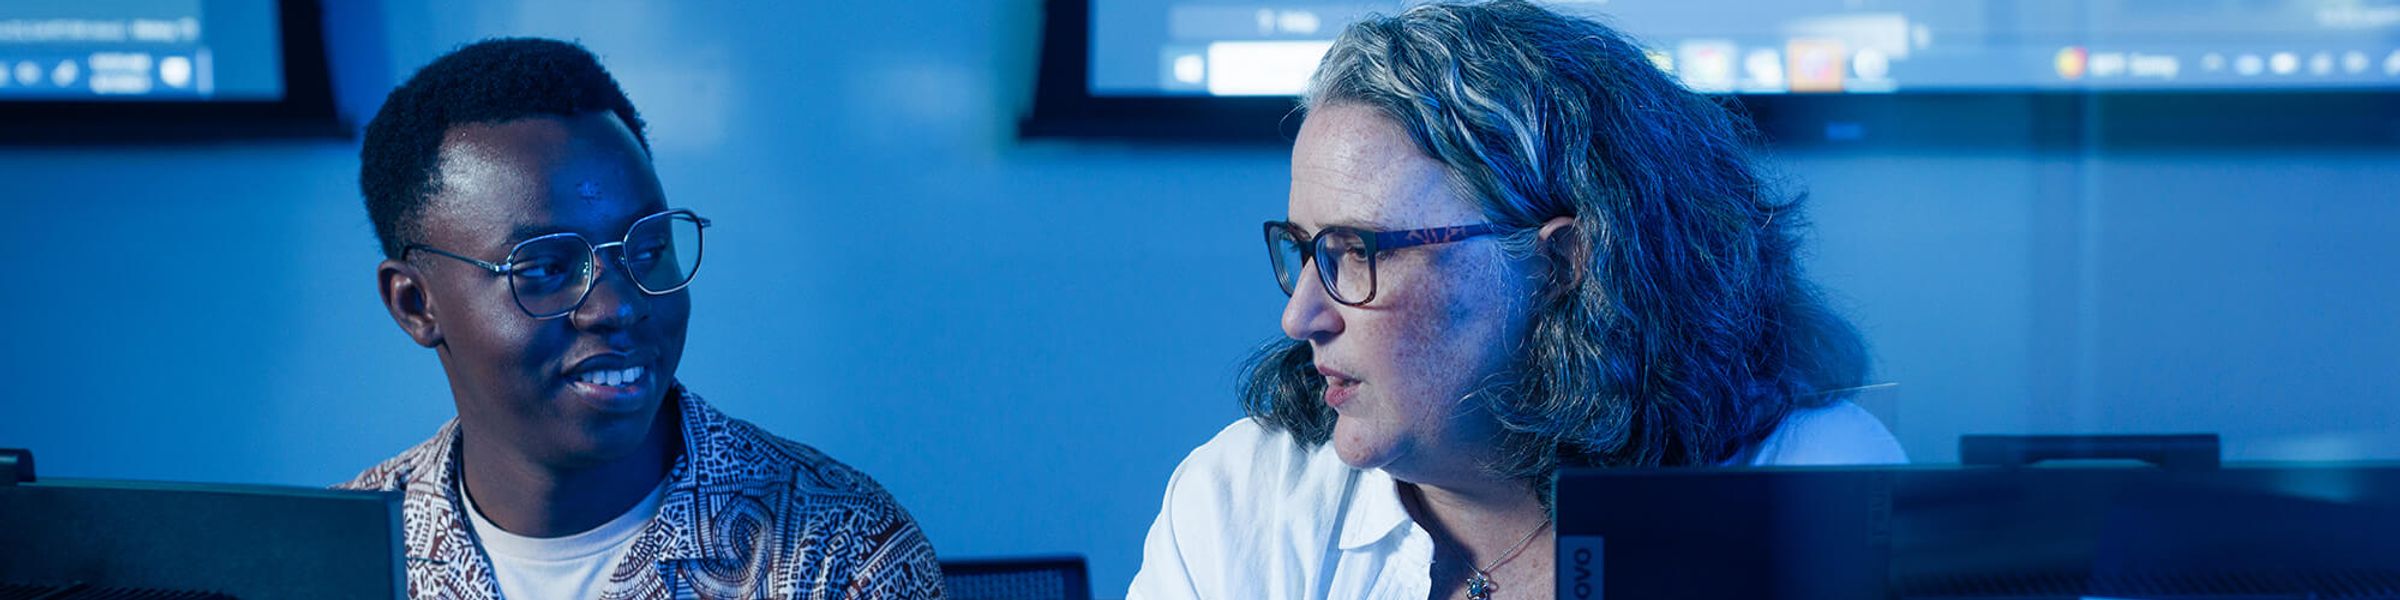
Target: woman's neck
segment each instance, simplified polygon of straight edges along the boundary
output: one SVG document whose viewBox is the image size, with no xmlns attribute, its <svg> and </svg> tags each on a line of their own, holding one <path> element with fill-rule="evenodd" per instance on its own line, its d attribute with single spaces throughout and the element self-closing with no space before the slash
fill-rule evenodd
<svg viewBox="0 0 2400 600">
<path fill-rule="evenodd" d="M 1548 511 L 1533 488 L 1524 481 L 1488 479 L 1477 485 L 1439 485 L 1398 482 L 1400 496 L 1411 517 L 1435 540 L 1435 559 L 1431 577 L 1436 598 L 1465 597 L 1469 580 L 1479 575 L 1506 592 L 1493 597 L 1548 597 L 1551 584 L 1555 534 L 1550 533 Z"/>
<path fill-rule="evenodd" d="M 1456 540 L 1471 550 L 1483 550 L 1480 538 L 1502 538 L 1500 544 L 1512 544 L 1548 518 L 1548 512 L 1531 486 L 1521 481 L 1490 479 L 1471 486 L 1423 484 L 1399 482 L 1401 497 L 1411 516 L 1429 530 Z"/>
</svg>

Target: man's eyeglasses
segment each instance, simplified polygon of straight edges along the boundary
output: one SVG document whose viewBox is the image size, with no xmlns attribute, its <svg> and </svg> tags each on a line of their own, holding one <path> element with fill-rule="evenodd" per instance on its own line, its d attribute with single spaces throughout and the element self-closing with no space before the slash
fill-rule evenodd
<svg viewBox="0 0 2400 600">
<path fill-rule="evenodd" d="M 1300 274 L 1311 260 L 1317 263 L 1320 282 L 1334 300 L 1346 305 L 1362 305 L 1372 300 L 1376 293 L 1376 260 L 1381 252 L 1425 245 L 1456 242 L 1497 233 L 1498 227 L 1488 223 L 1391 232 L 1378 232 L 1339 226 L 1327 227 L 1311 236 L 1293 223 L 1268 220 L 1264 225 L 1265 238 L 1277 280 L 1287 296 L 1297 293 Z"/>
<path fill-rule="evenodd" d="M 502 262 L 494 263 L 420 244 L 409 244 L 402 253 L 421 251 L 462 261 L 507 278 L 515 303 L 534 319 L 551 319 L 569 314 L 581 306 L 600 277 L 603 250 L 614 250 L 615 263 L 641 291 L 652 296 L 671 294 L 686 288 L 696 273 L 702 254 L 702 231 L 712 223 L 685 208 L 649 215 L 634 222 L 622 240 L 593 245 L 577 233 L 565 232 L 539 236 L 517 243 Z"/>
</svg>

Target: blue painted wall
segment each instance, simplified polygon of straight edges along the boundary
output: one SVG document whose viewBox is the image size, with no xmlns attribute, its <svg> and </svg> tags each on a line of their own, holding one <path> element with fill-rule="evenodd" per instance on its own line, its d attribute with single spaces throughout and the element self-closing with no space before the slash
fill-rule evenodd
<svg viewBox="0 0 2400 600">
<path fill-rule="evenodd" d="M 673 201 L 715 218 L 709 267 L 699 280 L 683 379 L 725 409 L 868 470 L 910 506 L 945 555 L 1087 553 L 1104 597 L 1129 582 L 1166 475 L 1183 454 L 1237 415 L 1228 392 L 1237 363 L 1251 345 L 1275 335 L 1280 301 L 1256 245 L 1255 223 L 1283 214 L 1287 159 L 1279 149 L 1014 142 L 1012 124 L 1029 100 L 1039 13 L 1035 2 L 758 3 L 514 0 L 494 2 L 333 2 L 334 39 L 345 107 L 362 121 L 396 80 L 452 46 L 501 33 L 577 38 L 602 54 L 652 122 L 659 170 Z M 1960 432 L 2222 430 L 2233 459 L 2399 458 L 2400 279 L 2381 275 L 2400 255 L 2400 148 L 2064 148 L 2003 144 L 1880 146 L 1870 142 L 1789 149 L 1784 166 L 1815 197 L 1816 271 L 1872 337 L 1883 379 L 1899 382 L 1896 430 L 1919 460 L 1950 461 Z M 433 354 L 410 345 L 379 308 L 371 282 L 377 254 L 355 188 L 354 143 L 278 142 L 151 147 L 0 148 L 0 260 L 9 265 L 0 446 L 34 447 L 50 475 L 326 485 L 424 438 L 453 412 Z M 2031 126 L 2032 114 L 1999 107 L 1962 116 Z"/>
</svg>

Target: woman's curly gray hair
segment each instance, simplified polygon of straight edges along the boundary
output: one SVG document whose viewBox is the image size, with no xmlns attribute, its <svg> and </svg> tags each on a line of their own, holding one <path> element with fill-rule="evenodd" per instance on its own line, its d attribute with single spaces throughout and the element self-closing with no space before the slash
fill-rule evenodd
<svg viewBox="0 0 2400 600">
<path fill-rule="evenodd" d="M 1478 203 L 1488 220 L 1514 232 L 1502 242 L 1513 253 L 1542 256 L 1553 266 L 1532 306 L 1527 336 L 1503 377 L 1473 395 L 1506 429 L 1491 472 L 1538 486 L 1562 464 L 1605 466 L 1707 465 L 1721 463 L 1767 436 L 1794 408 L 1832 403 L 1866 378 L 1866 351 L 1857 331 L 1827 306 L 1798 264 L 1801 196 L 1780 192 L 1762 165 L 1755 131 L 1744 116 L 1682 87 L 1650 62 L 1641 48 L 1608 27 L 1515 0 L 1421 5 L 1396 16 L 1374 16 L 1350 26 L 1333 44 L 1302 97 L 1304 111 L 1337 104 L 1367 107 L 1405 128 L 1418 150 L 1446 164 L 1458 189 Z M 1246 368 L 1240 394 L 1246 413 L 1313 446 L 1328 440 L 1336 416 L 1323 402 L 1308 343 L 1284 340 L 1263 347 Z M 1565 215 L 1575 223 L 1544 240 L 1535 232 L 1544 222 Z"/>
</svg>

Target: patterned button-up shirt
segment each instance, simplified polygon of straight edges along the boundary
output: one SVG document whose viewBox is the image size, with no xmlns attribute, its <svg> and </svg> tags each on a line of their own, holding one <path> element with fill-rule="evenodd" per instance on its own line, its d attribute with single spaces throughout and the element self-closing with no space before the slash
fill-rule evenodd
<svg viewBox="0 0 2400 600">
<path fill-rule="evenodd" d="M 898 599 L 941 598 L 942 582 L 934 551 L 906 511 L 871 478 L 809 447 L 777 437 L 750 423 L 725 416 L 679 386 L 667 408 L 680 407 L 685 450 L 675 465 L 669 490 L 659 510 L 617 563 L 601 596 L 610 599 L 824 599 L 847 598 Z M 404 545 L 409 597 L 414 599 L 483 600 L 500 598 L 489 558 L 476 544 L 458 495 L 458 424 L 454 419 L 428 440 L 336 487 L 404 492 Z"/>
</svg>

